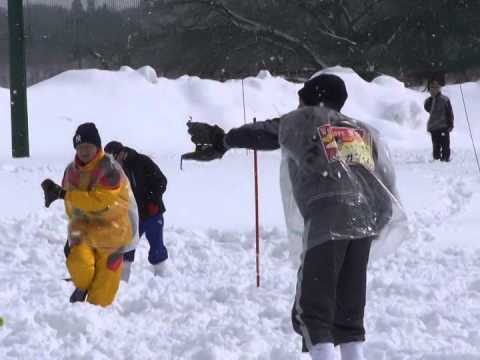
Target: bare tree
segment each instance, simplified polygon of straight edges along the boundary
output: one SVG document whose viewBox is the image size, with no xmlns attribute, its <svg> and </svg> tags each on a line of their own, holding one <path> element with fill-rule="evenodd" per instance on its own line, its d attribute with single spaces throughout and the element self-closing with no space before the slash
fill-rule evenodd
<svg viewBox="0 0 480 360">
<path fill-rule="evenodd" d="M 167 49 L 177 60 L 194 48 L 202 61 L 196 60 L 184 65 L 193 72 L 202 73 L 213 66 L 232 74 L 255 71 L 262 67 L 273 68 L 283 74 L 301 73 L 304 69 L 317 69 L 338 64 L 351 67 L 366 77 L 371 77 L 381 73 L 389 73 L 396 76 L 407 77 L 443 68 L 447 71 L 467 66 L 474 66 L 473 61 L 478 55 L 480 4 L 477 0 L 406 0 L 401 2 L 393 0 L 260 0 L 256 1 L 214 0 L 150 0 L 145 6 L 148 10 L 149 16 L 142 20 L 143 38 L 139 38 L 138 46 L 148 53 Z M 158 65 L 168 69 L 175 65 L 165 61 L 159 61 Z"/>
<path fill-rule="evenodd" d="M 176 76 L 187 73 L 222 79 L 255 74 L 258 70 L 267 68 L 273 73 L 293 78 L 304 78 L 313 71 L 338 64 L 350 67 L 366 78 L 371 78 L 381 73 L 387 73 L 403 79 L 420 79 L 434 72 L 463 72 L 476 68 L 480 54 L 480 0 L 470 0 L 263 0 L 108 0 L 102 7 L 98 1 L 74 0 L 68 9 L 61 0 L 50 0 L 49 5 L 28 5 L 26 13 L 27 54 L 29 84 L 69 68 L 97 67 L 113 69 L 125 64 L 133 66 L 152 65 L 161 75 Z M 0 8 L 0 84 L 4 86 L 8 71 L 8 42 L 5 9 Z"/>
</svg>

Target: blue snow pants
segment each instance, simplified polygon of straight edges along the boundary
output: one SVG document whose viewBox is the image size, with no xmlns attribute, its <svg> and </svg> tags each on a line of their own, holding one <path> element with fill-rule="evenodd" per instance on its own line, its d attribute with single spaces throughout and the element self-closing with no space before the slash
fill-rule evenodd
<svg viewBox="0 0 480 360">
<path fill-rule="evenodd" d="M 163 214 L 159 214 L 148 218 L 146 220 L 140 221 L 139 230 L 139 234 L 141 238 L 144 233 L 149 243 L 150 248 L 148 258 L 149 264 L 155 265 L 162 262 L 168 258 L 168 253 L 163 241 L 163 231 L 164 223 Z M 123 260 L 133 262 L 135 255 L 135 250 L 125 253 Z"/>
</svg>

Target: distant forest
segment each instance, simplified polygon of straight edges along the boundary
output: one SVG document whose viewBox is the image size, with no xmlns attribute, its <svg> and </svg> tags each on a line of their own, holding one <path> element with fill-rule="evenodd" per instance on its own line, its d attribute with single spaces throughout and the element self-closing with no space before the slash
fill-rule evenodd
<svg viewBox="0 0 480 360">
<path fill-rule="evenodd" d="M 172 77 L 188 74 L 217 79 L 224 79 L 254 75 L 261 69 L 267 69 L 274 74 L 300 80 L 319 69 L 338 64 L 352 68 L 368 80 L 380 74 L 388 74 L 410 83 L 419 83 L 432 74 L 440 72 L 455 80 L 478 79 L 480 72 L 480 0 L 470 0 L 268 0 L 73 0 L 67 8 L 63 0 L 25 1 L 25 32 L 27 43 L 28 84 L 32 84 L 68 69 L 89 68 L 117 69 L 122 65 L 137 67 L 150 64 L 163 76 Z M 8 22 L 6 9 L 3 5 L 0 9 L 0 86 L 8 85 Z"/>
</svg>

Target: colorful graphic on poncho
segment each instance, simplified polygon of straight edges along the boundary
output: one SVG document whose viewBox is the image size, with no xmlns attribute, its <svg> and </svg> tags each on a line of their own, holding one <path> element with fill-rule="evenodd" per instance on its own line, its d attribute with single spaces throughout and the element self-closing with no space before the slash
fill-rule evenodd
<svg viewBox="0 0 480 360">
<path fill-rule="evenodd" d="M 317 128 L 326 155 L 329 161 L 343 161 L 347 163 L 355 163 L 360 164 L 371 170 L 374 170 L 374 163 L 372 153 L 371 139 L 367 132 L 362 129 L 357 129 L 345 127 L 335 127 L 329 124 Z"/>
</svg>

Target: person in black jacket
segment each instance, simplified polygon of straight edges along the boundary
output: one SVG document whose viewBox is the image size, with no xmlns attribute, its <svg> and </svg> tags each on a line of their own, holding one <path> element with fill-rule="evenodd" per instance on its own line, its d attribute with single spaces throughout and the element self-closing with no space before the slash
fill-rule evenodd
<svg viewBox="0 0 480 360">
<path fill-rule="evenodd" d="M 129 180 L 137 203 L 139 215 L 139 236 L 145 234 L 150 246 L 148 260 L 154 267 L 155 275 L 161 275 L 164 271 L 164 262 L 168 257 L 168 253 L 163 240 L 163 232 L 164 220 L 163 215 L 165 208 L 163 201 L 163 195 L 166 190 L 167 184 L 167 179 L 160 169 L 151 158 L 143 154 L 141 154 L 117 141 L 112 141 L 106 145 L 104 149 L 106 153 L 110 154 L 121 164 L 124 171 Z M 135 249 L 125 254 L 124 258 L 126 262 L 128 268 L 134 260 Z M 128 280 L 129 271 L 127 270 L 125 276 Z"/>
<path fill-rule="evenodd" d="M 453 129 L 454 125 L 454 116 L 451 104 L 449 98 L 441 93 L 441 83 L 437 80 L 431 80 L 428 85 L 428 88 L 431 96 L 426 99 L 424 105 L 425 110 L 430 114 L 427 126 L 427 131 L 431 133 L 433 149 L 433 160 L 450 161 L 450 133 Z"/>
</svg>

